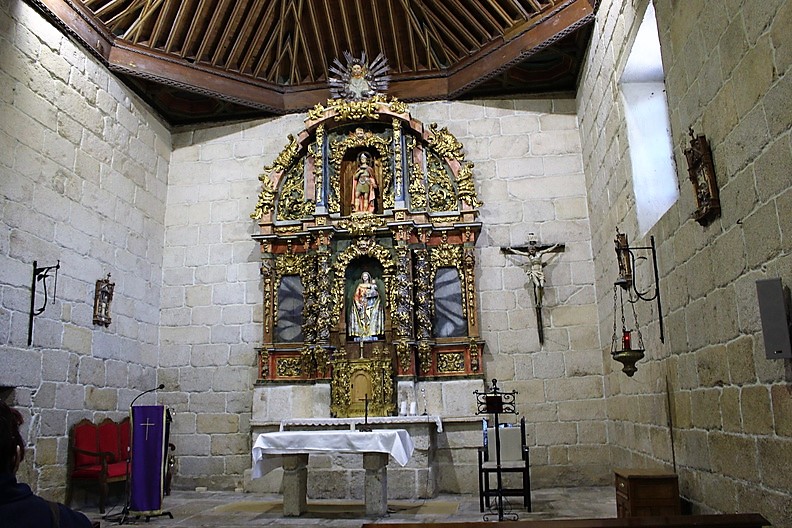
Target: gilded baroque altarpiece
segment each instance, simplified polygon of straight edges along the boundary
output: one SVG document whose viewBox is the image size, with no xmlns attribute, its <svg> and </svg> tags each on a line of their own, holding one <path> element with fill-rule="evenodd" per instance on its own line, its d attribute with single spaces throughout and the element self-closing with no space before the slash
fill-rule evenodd
<svg viewBox="0 0 792 528">
<path fill-rule="evenodd" d="M 477 220 L 480 203 L 473 184 L 473 163 L 465 160 L 462 144 L 446 129 L 412 120 L 407 104 L 378 95 L 366 101 L 331 100 L 308 111 L 303 131 L 288 137 L 287 145 L 259 177 L 262 187 L 252 218 L 257 219 L 260 232 L 252 237 L 260 243 L 263 298 L 263 335 L 259 353 L 258 384 L 331 382 L 331 414 L 336 416 L 389 415 L 396 411 L 394 383 L 399 380 L 433 380 L 483 376 L 483 342 L 480 338 L 475 273 L 475 244 L 482 225 Z"/>
</svg>

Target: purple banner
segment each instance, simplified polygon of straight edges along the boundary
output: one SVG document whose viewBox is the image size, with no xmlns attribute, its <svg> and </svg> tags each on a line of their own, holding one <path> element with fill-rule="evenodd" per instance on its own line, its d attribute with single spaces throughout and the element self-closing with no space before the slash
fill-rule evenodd
<svg viewBox="0 0 792 528">
<path fill-rule="evenodd" d="M 146 406 L 140 405 L 131 407 L 132 421 L 130 492 L 130 510 L 133 514 L 156 515 L 162 513 L 162 502 L 164 494 L 164 484 L 165 464 L 168 439 L 168 428 L 166 422 L 166 407 L 159 405 Z"/>
</svg>

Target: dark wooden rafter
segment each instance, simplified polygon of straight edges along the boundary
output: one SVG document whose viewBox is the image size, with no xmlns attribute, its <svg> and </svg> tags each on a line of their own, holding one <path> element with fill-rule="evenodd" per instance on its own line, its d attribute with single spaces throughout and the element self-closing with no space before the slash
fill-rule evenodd
<svg viewBox="0 0 792 528">
<path fill-rule="evenodd" d="M 256 108 L 272 108 L 276 114 L 309 108 L 327 97 L 328 67 L 347 50 L 358 58 L 363 51 L 371 61 L 380 52 L 389 60 L 391 80 L 389 93 L 406 101 L 459 97 L 500 74 L 593 19 L 594 4 L 589 0 L 76 0 L 27 0 L 70 29 L 114 70 L 162 84 Z M 554 67 L 537 66 L 558 79 L 566 67 L 577 68 L 581 56 L 565 57 Z M 530 78 L 519 71 L 515 79 Z M 267 89 L 269 94 L 255 93 Z"/>
<path fill-rule="evenodd" d="M 252 47 L 252 39 L 257 25 L 249 21 L 258 19 L 261 15 L 264 4 L 264 0 L 253 0 L 246 15 L 247 24 L 240 22 L 238 31 L 236 35 L 231 35 L 233 42 L 228 53 L 227 58 L 228 68 L 233 71 L 241 72 L 241 64 L 242 58 L 246 51 Z"/>
</svg>

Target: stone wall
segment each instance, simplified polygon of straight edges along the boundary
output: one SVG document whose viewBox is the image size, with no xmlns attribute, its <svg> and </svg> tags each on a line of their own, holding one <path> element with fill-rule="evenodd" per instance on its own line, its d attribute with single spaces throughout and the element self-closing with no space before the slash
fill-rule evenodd
<svg viewBox="0 0 792 528">
<path fill-rule="evenodd" d="M 788 0 L 719 2 L 717 8 L 707 1 L 655 2 L 665 72 L 680 198 L 651 231 L 657 242 L 666 339 L 660 343 L 656 308 L 650 303 L 638 303 L 647 355 L 634 378 L 627 378 L 609 357 L 612 322 L 612 285 L 617 273 L 613 242 L 616 226 L 636 245 L 647 245 L 649 238 L 639 239 L 631 181 L 627 137 L 617 82 L 646 1 L 602 0 L 577 101 L 590 211 L 602 354 L 606 372 L 608 435 L 614 461 L 627 466 L 665 466 L 679 472 L 681 492 L 695 512 L 759 511 L 776 526 L 788 526 L 792 515 L 792 431 L 789 362 L 765 359 L 754 281 L 779 276 L 787 287 L 792 279 L 792 194 L 790 178 L 791 83 L 789 78 L 792 5 Z M 711 142 L 723 212 L 713 223 L 703 228 L 691 218 L 696 206 L 683 152 L 688 143 L 689 126 Z"/>
<path fill-rule="evenodd" d="M 19 408 L 25 416 L 24 434 L 30 448 L 19 476 L 46 496 L 63 500 L 69 428 L 82 418 L 123 417 L 135 395 L 157 384 L 159 315 L 167 174 L 171 150 L 170 134 L 150 111 L 99 64 L 22 1 L 0 0 L 0 216 L 4 227 L 0 231 L 0 396 Z M 52 281 L 48 286 L 51 302 L 35 319 L 32 346 L 27 346 L 33 260 L 43 267 L 60 263 L 55 299 Z M 110 327 L 94 326 L 92 317 L 95 282 L 109 273 L 115 285 Z M 36 307 L 43 303 L 41 282 L 37 288 Z"/>
</svg>

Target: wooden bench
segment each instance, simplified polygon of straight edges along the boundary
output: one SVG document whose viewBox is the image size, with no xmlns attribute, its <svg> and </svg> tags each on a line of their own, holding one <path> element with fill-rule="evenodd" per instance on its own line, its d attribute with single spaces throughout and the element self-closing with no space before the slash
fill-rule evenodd
<svg viewBox="0 0 792 528">
<path fill-rule="evenodd" d="M 66 504 L 71 505 L 73 490 L 75 482 L 86 482 L 98 484 L 99 490 L 99 505 L 100 513 L 104 513 L 110 483 L 127 481 L 129 468 L 130 422 L 128 416 L 118 423 L 108 418 L 97 424 L 85 418 L 73 426 L 70 442 L 69 456 L 70 460 L 68 473 L 69 479 L 66 494 Z"/>
<path fill-rule="evenodd" d="M 759 528 L 771 525 L 762 515 L 754 513 L 739 513 L 733 514 L 659 516 L 616 518 L 532 520 L 502 521 L 497 523 L 498 528 L 644 528 L 657 527 L 686 528 Z M 398 528 L 487 528 L 492 526 L 493 522 L 481 521 L 474 522 L 404 523 L 399 523 Z M 364 524 L 361 528 L 381 528 L 382 524 Z"/>
</svg>

